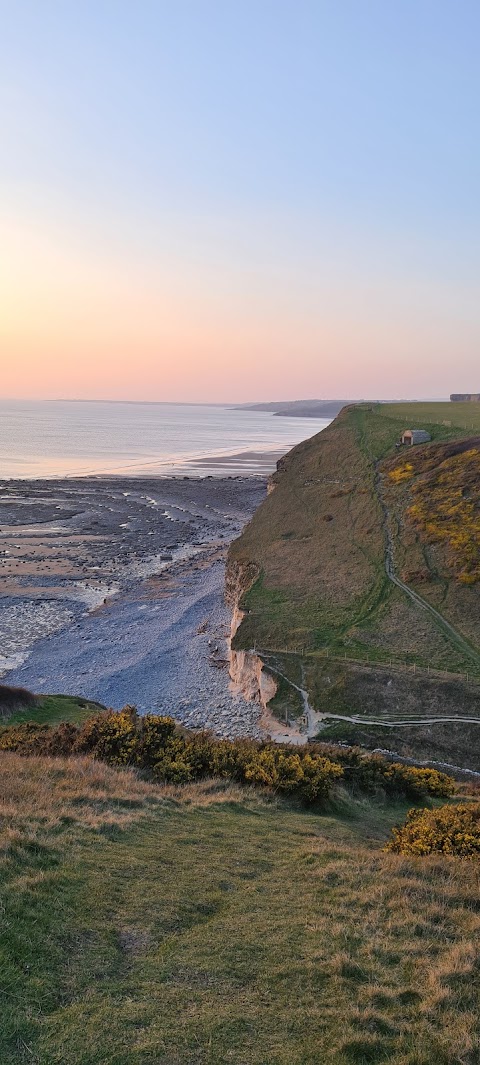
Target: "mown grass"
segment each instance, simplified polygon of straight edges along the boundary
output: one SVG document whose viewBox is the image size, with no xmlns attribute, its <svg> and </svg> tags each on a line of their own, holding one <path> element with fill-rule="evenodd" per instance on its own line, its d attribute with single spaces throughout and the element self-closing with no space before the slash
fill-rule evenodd
<svg viewBox="0 0 480 1065">
<path fill-rule="evenodd" d="M 424 428 L 429 432 L 434 442 L 446 441 L 466 437 L 470 434 L 480 432 L 480 403 L 426 403 L 407 403 L 360 405 L 350 411 L 348 416 L 355 420 L 359 431 L 364 449 L 374 460 L 379 460 L 392 451 L 402 432 L 408 428 Z"/>
<path fill-rule="evenodd" d="M 0 1049 L 2 1065 L 33 1062 L 37 1065 L 250 1065 L 346 1065 L 390 1061 L 403 1065 L 474 1063 L 479 1060 L 478 987 L 479 865 L 454 859 L 407 859 L 381 851 L 393 822 L 404 819 L 405 806 L 340 797 L 328 815 L 319 816 L 215 781 L 175 789 L 143 784 L 131 770 L 115 770 L 84 759 L 42 759 L 1 756 L 2 841 L 2 1022 Z"/>
<path fill-rule="evenodd" d="M 0 723 L 13 724 L 19 724 L 26 721 L 31 721 L 41 724 L 49 724 L 54 725 L 65 721 L 78 724 L 85 720 L 100 709 L 100 704 L 76 696 L 58 695 L 38 695 L 36 706 L 30 706 L 14 710 Z"/>
<path fill-rule="evenodd" d="M 388 417 L 402 425 L 403 428 L 432 428 L 434 437 L 442 436 L 445 440 L 449 434 L 456 437 L 462 430 L 466 435 L 470 432 L 480 431 L 480 404 L 475 402 L 469 403 L 455 402 L 443 402 L 395 403 L 378 405 L 375 409 L 379 408 L 383 417 Z"/>
</svg>

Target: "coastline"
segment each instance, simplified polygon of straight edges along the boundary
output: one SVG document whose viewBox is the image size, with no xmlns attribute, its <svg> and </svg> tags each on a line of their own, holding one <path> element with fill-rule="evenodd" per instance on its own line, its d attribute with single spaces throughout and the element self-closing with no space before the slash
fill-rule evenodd
<svg viewBox="0 0 480 1065">
<path fill-rule="evenodd" d="M 191 728 L 205 727 L 223 736 L 261 735 L 261 707 L 232 691 L 228 675 L 228 643 L 231 613 L 224 600 L 224 573 L 227 548 L 253 514 L 266 491 L 266 479 L 251 475 L 216 477 L 92 477 L 3 482 L 0 503 L 0 648 L 0 672 L 7 683 L 22 685 L 39 692 L 78 694 L 117 708 L 130 702 L 141 711 L 169 713 Z"/>
<path fill-rule="evenodd" d="M 0 476 L 0 490 L 7 485 L 29 482 L 35 483 L 92 480 L 141 480 L 154 479 L 183 480 L 198 480 L 213 477 L 235 479 L 246 477 L 258 477 L 263 479 L 273 473 L 278 462 L 285 454 L 285 447 L 272 449 L 224 452 L 171 459 L 158 459 L 125 464 L 121 466 L 102 469 L 87 469 L 53 472 L 29 472 L 23 476 L 17 472 L 14 476 Z"/>
<path fill-rule="evenodd" d="M 73 401 L 32 401 L 25 403 L 0 400 L 0 480 L 66 479 L 92 476 L 127 477 L 236 476 L 247 473 L 264 476 L 272 472 L 279 457 L 308 436 L 324 428 L 330 419 L 274 418 L 271 412 L 240 410 L 226 406 L 175 404 L 150 402 L 140 403 Z"/>
</svg>

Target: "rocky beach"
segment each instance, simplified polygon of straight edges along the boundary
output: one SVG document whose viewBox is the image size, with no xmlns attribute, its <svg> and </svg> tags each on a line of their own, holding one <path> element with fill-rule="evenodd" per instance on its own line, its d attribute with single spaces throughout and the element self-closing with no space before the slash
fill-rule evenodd
<svg viewBox="0 0 480 1065">
<path fill-rule="evenodd" d="M 264 477 L 238 476 L 218 477 L 106 477 L 4 482 L 0 487 L 0 675 L 11 684 L 26 686 L 34 691 L 78 694 L 117 708 L 129 703 L 141 710 L 168 713 L 192 728 L 206 727 L 223 736 L 260 735 L 259 706 L 232 692 L 228 672 L 228 641 L 231 615 L 224 599 L 224 568 L 228 543 L 238 535 L 266 493 Z"/>
</svg>

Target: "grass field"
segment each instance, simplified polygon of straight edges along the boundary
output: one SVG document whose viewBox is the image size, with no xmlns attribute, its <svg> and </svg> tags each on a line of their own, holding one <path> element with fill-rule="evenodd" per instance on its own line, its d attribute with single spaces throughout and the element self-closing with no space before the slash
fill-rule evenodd
<svg viewBox="0 0 480 1065">
<path fill-rule="evenodd" d="M 479 865 L 455 859 L 405 859 L 381 851 L 393 823 L 404 818 L 405 807 L 339 796 L 336 806 L 321 817 L 234 787 L 212 783 L 164 790 L 140 781 L 132 771 L 111 769 L 85 759 L 35 759 L 1 756 L 2 894 L 0 1062 L 4 1065 L 216 1065 L 240 1065 L 360 1065 L 393 1060 L 398 1065 L 475 1065 L 480 1055 L 478 1009 Z"/>
<path fill-rule="evenodd" d="M 37 697 L 37 705 L 18 709 L 9 714 L 5 719 L 0 719 L 0 723 L 18 724 L 24 721 L 33 721 L 38 723 L 55 725 L 63 721 L 78 723 L 86 719 L 99 709 L 99 705 L 80 697 L 61 695 L 43 695 Z"/>
</svg>

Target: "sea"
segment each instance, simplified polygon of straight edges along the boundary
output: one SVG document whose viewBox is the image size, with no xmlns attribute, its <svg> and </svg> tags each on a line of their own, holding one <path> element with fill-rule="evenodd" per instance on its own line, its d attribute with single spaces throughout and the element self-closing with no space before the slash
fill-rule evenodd
<svg viewBox="0 0 480 1065">
<path fill-rule="evenodd" d="M 58 401 L 0 401 L 0 479 L 58 478 L 84 476 L 203 476 L 266 475 L 275 468 L 276 461 L 296 444 L 322 430 L 330 421 L 322 419 L 282 417 L 267 412 L 234 408 L 230 406 L 149 402 Z"/>
</svg>

